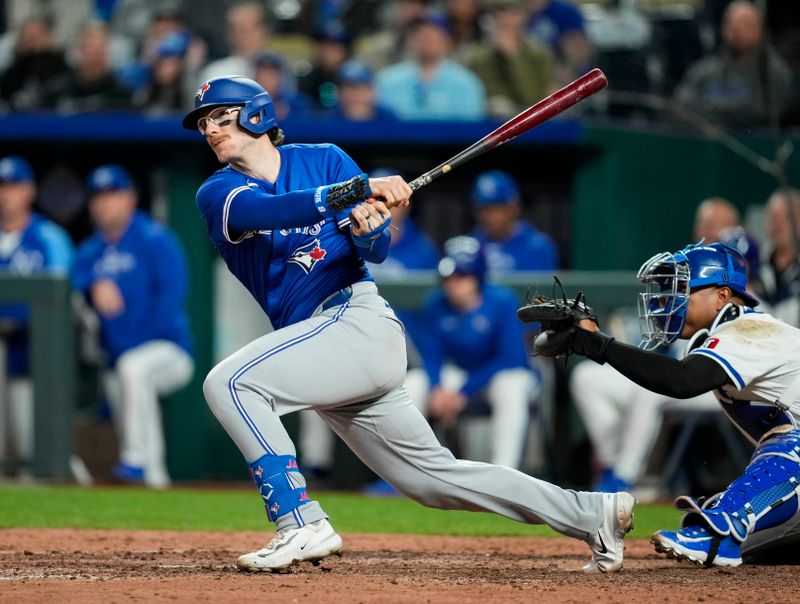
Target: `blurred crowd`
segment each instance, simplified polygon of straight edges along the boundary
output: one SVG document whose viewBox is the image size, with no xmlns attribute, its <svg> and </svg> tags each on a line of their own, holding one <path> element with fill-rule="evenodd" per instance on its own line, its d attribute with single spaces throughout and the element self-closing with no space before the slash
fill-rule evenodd
<svg viewBox="0 0 800 604">
<path fill-rule="evenodd" d="M 701 117 L 731 128 L 763 127 L 780 120 L 795 124 L 798 117 L 799 18 L 780 1 L 700 0 L 679 3 L 662 0 L 394 0 L 350 2 L 339 0 L 103 0 L 5 0 L 0 5 L 0 106 L 1 110 L 79 112 L 113 110 L 177 112 L 190 107 L 199 84 L 218 75 L 242 74 L 258 80 L 275 98 L 279 121 L 289 115 L 332 115 L 354 120 L 387 119 L 449 119 L 508 118 L 594 67 L 602 67 L 610 79 L 610 91 L 581 106 L 582 111 L 629 117 L 672 118 L 691 123 Z"/>
</svg>

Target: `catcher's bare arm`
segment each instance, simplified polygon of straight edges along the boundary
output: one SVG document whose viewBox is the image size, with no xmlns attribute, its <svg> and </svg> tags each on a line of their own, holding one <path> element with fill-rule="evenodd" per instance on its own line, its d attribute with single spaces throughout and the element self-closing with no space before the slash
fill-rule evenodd
<svg viewBox="0 0 800 604">
<path fill-rule="evenodd" d="M 533 343 L 536 354 L 554 357 L 567 357 L 573 353 L 585 356 L 601 364 L 607 362 L 624 375 L 641 386 L 657 393 L 676 398 L 690 398 L 722 386 L 728 382 L 729 378 L 722 366 L 710 358 L 697 355 L 690 355 L 680 361 L 660 353 L 646 351 L 617 341 L 601 331 L 591 331 L 581 327 L 580 323 L 587 320 L 597 324 L 597 319 L 593 309 L 585 304 L 583 295 L 580 291 L 575 299 L 569 300 L 563 293 L 561 299 L 538 296 L 517 311 L 518 318 L 524 322 L 541 322 L 542 330 Z"/>
</svg>

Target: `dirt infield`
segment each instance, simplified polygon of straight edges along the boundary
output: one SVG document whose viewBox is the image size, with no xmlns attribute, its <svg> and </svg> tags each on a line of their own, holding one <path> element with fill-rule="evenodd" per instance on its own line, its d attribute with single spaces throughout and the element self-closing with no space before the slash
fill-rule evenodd
<svg viewBox="0 0 800 604">
<path fill-rule="evenodd" d="M 734 570 L 706 569 L 670 561 L 656 555 L 646 541 L 632 540 L 626 548 L 626 571 L 615 576 L 587 576 L 578 571 L 589 555 L 583 543 L 561 538 L 492 538 L 424 537 L 393 535 L 345 535 L 345 556 L 324 561 L 318 568 L 305 563 L 288 574 L 249 574 L 237 572 L 232 564 L 238 554 L 263 544 L 269 535 L 257 533 L 214 533 L 135 531 L 5 529 L 0 532 L 0 602 L 129 602 L 237 602 L 261 600 L 279 603 L 304 602 L 407 602 L 454 603 L 520 600 L 542 602 L 745 602 L 757 597 L 760 603 L 785 601 L 786 587 L 796 580 L 797 566 L 744 566 Z"/>
</svg>

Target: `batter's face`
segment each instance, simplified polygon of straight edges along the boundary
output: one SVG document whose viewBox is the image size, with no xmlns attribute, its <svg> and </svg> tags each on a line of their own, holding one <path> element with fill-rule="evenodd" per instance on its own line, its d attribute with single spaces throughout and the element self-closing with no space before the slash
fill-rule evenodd
<svg viewBox="0 0 800 604">
<path fill-rule="evenodd" d="M 227 164 L 248 156 L 249 150 L 254 147 L 258 139 L 248 134 L 238 126 L 239 108 L 221 107 L 211 111 L 205 116 L 213 119 L 207 121 L 199 120 L 199 128 L 220 163 Z"/>
<path fill-rule="evenodd" d="M 17 220 L 22 216 L 30 212 L 30 209 L 35 196 L 35 188 L 33 184 L 29 183 L 0 183 L 0 218 L 4 222 L 12 222 Z"/>
</svg>

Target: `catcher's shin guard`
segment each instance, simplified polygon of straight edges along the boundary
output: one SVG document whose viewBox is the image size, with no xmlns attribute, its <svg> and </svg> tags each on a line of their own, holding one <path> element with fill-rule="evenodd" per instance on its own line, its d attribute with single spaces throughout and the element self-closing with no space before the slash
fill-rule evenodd
<svg viewBox="0 0 800 604">
<path fill-rule="evenodd" d="M 779 525 L 793 517 L 797 510 L 800 491 L 800 431 L 787 426 L 776 429 L 767 434 L 759 444 L 743 474 L 731 483 L 725 491 L 704 504 L 690 497 L 683 496 L 676 499 L 676 508 L 687 512 L 681 526 L 704 525 L 720 536 L 730 536 L 740 543 L 752 533 Z"/>
</svg>

